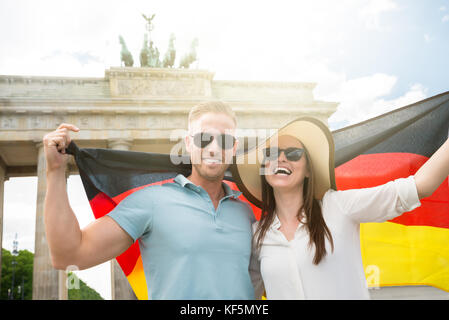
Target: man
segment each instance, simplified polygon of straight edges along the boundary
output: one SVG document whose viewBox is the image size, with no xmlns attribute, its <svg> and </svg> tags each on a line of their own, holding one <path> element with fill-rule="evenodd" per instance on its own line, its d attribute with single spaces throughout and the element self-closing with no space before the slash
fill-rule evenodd
<svg viewBox="0 0 449 320">
<path fill-rule="evenodd" d="M 172 182 L 159 186 L 152 186 L 135 192 L 120 202 L 115 209 L 105 216 L 96 220 L 81 230 L 69 203 L 66 188 L 65 170 L 68 158 L 64 151 L 70 142 L 69 131 L 79 132 L 78 128 L 69 124 L 61 124 L 58 129 L 46 135 L 43 140 L 47 165 L 47 192 L 45 202 L 45 225 L 53 266 L 58 269 L 64 269 L 70 265 L 76 265 L 80 269 L 88 268 L 112 259 L 119 255 L 138 239 L 148 288 L 148 299 L 254 299 L 254 291 L 248 271 L 251 250 L 251 223 L 255 221 L 251 208 L 237 198 L 240 194 L 222 182 L 224 174 L 237 150 L 237 142 L 234 137 L 236 125 L 235 115 L 227 104 L 220 102 L 206 102 L 196 106 L 189 112 L 189 133 L 185 138 L 186 147 L 191 156 L 192 172 L 189 178 L 179 174 Z"/>
</svg>

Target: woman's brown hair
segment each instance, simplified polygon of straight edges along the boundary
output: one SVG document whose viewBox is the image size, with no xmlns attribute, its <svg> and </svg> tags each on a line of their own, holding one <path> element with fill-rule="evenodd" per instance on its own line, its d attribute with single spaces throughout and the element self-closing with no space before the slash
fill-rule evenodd
<svg viewBox="0 0 449 320">
<path fill-rule="evenodd" d="M 315 245 L 315 253 L 313 263 L 317 266 L 327 253 L 325 245 L 326 236 L 331 245 L 332 251 L 334 250 L 333 239 L 329 229 L 327 226 L 323 217 L 321 207 L 318 201 L 314 196 L 314 178 L 311 161 L 306 149 L 304 147 L 309 173 L 309 177 L 304 179 L 303 192 L 303 205 L 299 210 L 297 214 L 298 221 L 302 221 L 302 210 L 304 209 L 306 221 L 304 223 L 309 234 L 309 246 Z M 256 250 L 259 250 L 267 231 L 273 222 L 275 214 L 274 212 L 276 205 L 273 189 L 265 179 L 265 175 L 261 175 L 262 185 L 262 206 L 261 217 L 256 231 L 254 235 L 256 242 Z"/>
</svg>

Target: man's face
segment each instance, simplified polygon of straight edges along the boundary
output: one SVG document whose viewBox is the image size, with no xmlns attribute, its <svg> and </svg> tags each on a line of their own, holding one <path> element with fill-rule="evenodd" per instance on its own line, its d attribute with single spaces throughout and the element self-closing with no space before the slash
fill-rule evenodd
<svg viewBox="0 0 449 320">
<path fill-rule="evenodd" d="M 189 134 L 186 138 L 186 147 L 191 156 L 192 168 L 198 175 L 205 179 L 212 181 L 219 179 L 221 180 L 226 170 L 232 162 L 232 160 L 237 148 L 237 141 L 233 144 L 232 138 L 235 134 L 235 126 L 233 120 L 225 114 L 219 113 L 206 113 L 190 124 Z M 229 147 L 229 149 L 222 149 L 223 142 Z M 225 134 L 229 136 L 221 136 Z"/>
</svg>

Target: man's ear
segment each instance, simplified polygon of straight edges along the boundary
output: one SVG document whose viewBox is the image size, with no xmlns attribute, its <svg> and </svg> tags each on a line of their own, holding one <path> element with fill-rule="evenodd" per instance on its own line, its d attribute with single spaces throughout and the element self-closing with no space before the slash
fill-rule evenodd
<svg viewBox="0 0 449 320">
<path fill-rule="evenodd" d="M 236 153 L 236 149 L 237 150 L 239 145 L 239 141 L 237 137 L 236 138 L 236 139 L 233 150 L 233 154 L 235 157 Z"/>
<path fill-rule="evenodd" d="M 187 153 L 191 153 L 192 144 L 193 140 L 192 142 L 192 138 L 189 133 L 189 131 L 184 138 L 184 140 L 186 148 Z"/>
</svg>

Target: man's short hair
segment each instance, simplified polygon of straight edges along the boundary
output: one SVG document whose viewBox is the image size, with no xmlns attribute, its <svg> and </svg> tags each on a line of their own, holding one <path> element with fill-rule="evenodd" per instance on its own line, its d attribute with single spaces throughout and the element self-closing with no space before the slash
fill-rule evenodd
<svg viewBox="0 0 449 320">
<path fill-rule="evenodd" d="M 234 112 L 230 106 L 226 103 L 222 101 L 209 101 L 203 102 L 198 104 L 191 109 L 189 113 L 188 120 L 189 129 L 192 122 L 198 119 L 204 114 L 209 113 L 219 113 L 224 114 L 230 117 L 233 121 L 235 125 L 237 125 L 236 116 Z"/>
</svg>

